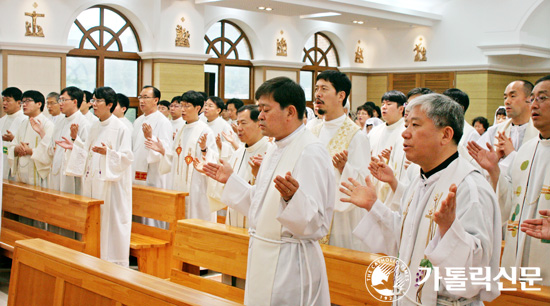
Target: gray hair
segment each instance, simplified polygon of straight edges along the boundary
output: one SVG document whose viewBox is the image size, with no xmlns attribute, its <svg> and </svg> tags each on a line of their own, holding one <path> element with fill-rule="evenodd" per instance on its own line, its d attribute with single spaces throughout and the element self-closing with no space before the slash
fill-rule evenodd
<svg viewBox="0 0 550 306">
<path fill-rule="evenodd" d="M 461 105 L 448 97 L 440 94 L 434 93 L 420 96 L 414 99 L 407 105 L 406 110 L 410 111 L 418 106 L 434 124 L 436 127 L 441 128 L 448 126 L 452 128 L 454 133 L 453 138 L 457 146 L 463 134 L 464 124 L 464 111 Z"/>
<path fill-rule="evenodd" d="M 59 98 L 60 94 L 56 92 L 50 92 L 47 96 L 46 98 L 52 98 L 52 97 L 57 101 Z"/>
</svg>

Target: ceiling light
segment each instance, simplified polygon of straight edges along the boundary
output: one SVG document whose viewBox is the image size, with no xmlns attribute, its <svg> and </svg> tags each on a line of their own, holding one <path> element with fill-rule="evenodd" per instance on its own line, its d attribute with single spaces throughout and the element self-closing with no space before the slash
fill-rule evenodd
<svg viewBox="0 0 550 306">
<path fill-rule="evenodd" d="M 260 10 L 270 11 L 274 10 L 270 7 L 265 7 L 261 6 L 257 8 Z"/>
<path fill-rule="evenodd" d="M 265 10 L 265 7 L 259 6 L 261 7 L 258 7 L 259 10 Z"/>
<path fill-rule="evenodd" d="M 325 12 L 323 13 L 319 13 L 304 15 L 300 15 L 301 20 L 302 19 L 311 18 L 320 18 L 327 17 L 338 16 L 342 15 L 340 13 L 332 12 Z"/>
<path fill-rule="evenodd" d="M 353 23 L 356 24 L 364 24 L 364 21 L 360 21 L 354 20 Z"/>
<path fill-rule="evenodd" d="M 268 11 L 272 11 L 272 8 L 268 7 L 266 7 L 265 10 Z"/>
</svg>

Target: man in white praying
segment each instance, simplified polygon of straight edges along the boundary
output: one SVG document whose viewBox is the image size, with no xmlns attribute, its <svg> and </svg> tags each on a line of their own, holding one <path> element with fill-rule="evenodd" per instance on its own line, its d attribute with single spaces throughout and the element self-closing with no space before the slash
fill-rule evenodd
<svg viewBox="0 0 550 306">
<path fill-rule="evenodd" d="M 21 101 L 22 91 L 15 87 L 8 87 L 2 91 L 2 101 L 3 111 L 7 114 L 0 119 L 0 126 L 3 143 L 2 150 L 3 148 L 3 179 L 15 180 L 14 176 L 10 172 L 10 167 L 8 163 L 8 149 L 14 137 L 14 135 L 27 117 L 26 117 L 21 109 Z"/>
<path fill-rule="evenodd" d="M 335 197 L 334 171 L 330 156 L 324 146 L 302 123 L 305 110 L 305 95 L 300 85 L 285 77 L 277 77 L 262 84 L 256 91 L 260 111 L 259 120 L 264 135 L 275 138 L 275 142 L 267 152 L 261 164 L 255 186 L 251 185 L 235 173 L 228 162 L 221 160 L 222 165 L 210 163 L 204 167 L 205 173 L 226 185 L 222 197 L 222 202 L 244 214 L 248 219 L 250 236 L 245 294 L 245 305 L 330 305 L 330 299 L 324 259 L 318 241 L 327 234 L 330 225 Z"/>
<path fill-rule="evenodd" d="M 220 154 L 220 158 L 228 159 L 236 149 L 232 147 L 232 144 L 227 141 L 223 134 L 230 135 L 232 131 L 231 125 L 220 116 L 221 112 L 225 106 L 223 101 L 221 98 L 214 96 L 209 96 L 204 105 L 204 114 L 207 119 L 207 124 L 212 130 L 216 138 L 217 147 Z"/>
<path fill-rule="evenodd" d="M 318 113 L 325 116 L 319 125 L 314 126 L 310 130 L 326 148 L 332 157 L 333 169 L 335 177 L 336 190 L 342 181 L 346 182 L 349 177 L 362 181 L 369 175 L 368 167 L 369 163 L 370 147 L 367 134 L 361 131 L 359 127 L 347 116 L 344 107 L 351 91 L 351 82 L 345 74 L 334 70 L 328 70 L 319 74 L 316 79 L 315 90 L 315 105 L 318 109 Z M 362 251 L 368 251 L 362 241 L 352 235 L 353 230 L 364 215 L 365 211 L 349 203 L 340 202 L 339 195 L 335 200 L 333 218 L 329 234 L 321 240 L 321 243 Z"/>
<path fill-rule="evenodd" d="M 132 205 L 132 173 L 131 168 L 133 157 L 130 132 L 119 119 L 112 115 L 117 103 L 116 91 L 109 87 L 101 87 L 94 90 L 92 101 L 94 113 L 100 120 L 92 125 L 87 139 L 84 143 L 78 136 L 74 142 L 65 136 L 62 141 L 55 141 L 59 145 L 70 152 L 65 174 L 73 176 L 82 177 L 82 195 L 103 200 L 104 204 L 101 207 L 100 258 L 128 268 L 130 244 Z"/>
<path fill-rule="evenodd" d="M 133 133 L 133 124 L 125 115 L 129 107 L 130 101 L 129 103 L 129 99 L 126 95 L 119 93 L 117 93 L 117 106 L 113 112 L 113 114 L 123 122 L 130 132 L 131 133 Z"/>
<path fill-rule="evenodd" d="M 343 199 L 369 211 L 353 233 L 368 245 L 371 251 L 396 256 L 408 265 L 412 274 L 420 273 L 420 279 L 426 282 L 417 286 L 412 285 L 404 297 L 396 301 L 397 305 L 421 305 L 452 304 L 458 302 L 462 305 L 483 305 L 482 301 L 491 301 L 500 294 L 495 280 L 491 281 L 491 289 L 468 278 L 463 288 L 451 288 L 447 282 L 449 267 L 461 267 L 468 271 L 472 268 L 490 268 L 490 278 L 494 279 L 498 273 L 501 243 L 500 212 L 494 191 L 480 172 L 470 163 L 458 155 L 457 147 L 462 135 L 464 118 L 462 107 L 448 97 L 438 94 L 428 94 L 415 99 L 406 107 L 410 112 L 407 118 L 407 128 L 403 131 L 404 147 L 407 159 L 419 165 L 421 169 L 416 178 L 405 191 L 399 211 L 393 211 L 378 200 L 374 187 L 367 177 L 365 186 L 354 180 L 344 184 L 341 190 L 349 196 Z M 420 269 L 433 266 L 438 268 L 442 279 L 435 280 L 434 275 L 425 280 Z M 439 291 L 435 290 L 435 281 L 439 282 Z"/>
<path fill-rule="evenodd" d="M 76 87 L 72 86 L 62 89 L 59 101 L 60 109 L 63 117 L 57 120 L 54 125 L 53 136 L 49 139 L 45 138 L 45 130 L 39 125 L 34 125 L 33 129 L 39 134 L 42 139 L 34 151 L 32 158 L 38 166 L 39 171 L 48 176 L 48 188 L 65 192 L 76 194 L 81 194 L 81 178 L 63 175 L 66 167 L 65 150 L 56 145 L 55 141 L 60 140 L 64 137 L 75 141 L 78 136 L 84 143 L 87 138 L 89 130 L 89 121 L 80 113 L 79 108 L 83 98 L 83 91 Z"/>
<path fill-rule="evenodd" d="M 542 285 L 550 286 L 550 269 L 545 254 L 550 254 L 550 240 L 539 240 L 533 239 L 520 231 L 519 225 L 523 220 L 537 218 L 539 210 L 550 210 L 550 84 L 550 76 L 546 76 L 537 81 L 532 93 L 531 116 L 534 127 L 539 131 L 539 136 L 532 139 L 523 144 L 516 153 L 507 172 L 502 171 L 498 164 L 499 158 L 498 154 L 489 144 L 489 151 L 477 145 L 471 149 L 472 157 L 489 173 L 491 182 L 496 188 L 502 213 L 502 221 L 505 226 L 505 243 L 501 265 L 506 268 L 517 267 L 537 267 L 541 269 Z M 520 278 L 523 271 L 517 271 Z"/>
<path fill-rule="evenodd" d="M 180 95 L 173 97 L 170 106 L 170 111 L 171 119 L 170 121 L 172 125 L 172 139 L 174 139 L 178 131 L 184 126 L 185 122 L 182 117 L 182 107 L 180 103 L 181 99 L 181 95 Z"/>
<path fill-rule="evenodd" d="M 44 187 L 48 187 L 47 182 L 48 174 L 42 171 L 40 164 L 36 164 L 32 157 L 34 150 L 42 140 L 48 144 L 51 140 L 54 127 L 53 123 L 47 119 L 43 112 L 45 105 L 45 98 L 40 92 L 33 90 L 29 90 L 22 94 L 23 113 L 28 117 L 24 120 L 14 136 L 14 138 L 8 149 L 8 161 L 11 169 L 10 171 L 17 181 L 32 185 Z M 44 132 L 42 136 L 33 129 L 32 125 L 39 125 Z"/>
</svg>

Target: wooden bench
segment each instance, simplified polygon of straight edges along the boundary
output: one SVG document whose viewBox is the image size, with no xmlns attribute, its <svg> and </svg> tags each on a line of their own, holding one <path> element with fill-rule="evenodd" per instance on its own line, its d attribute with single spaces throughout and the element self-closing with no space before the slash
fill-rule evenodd
<svg viewBox="0 0 550 306">
<path fill-rule="evenodd" d="M 132 227 L 130 248 L 130 255 L 137 257 L 139 270 L 142 272 L 163 278 L 169 278 L 171 267 L 177 267 L 178 263 L 171 258 L 172 250 L 172 245 L 175 235 L 177 220 L 185 219 L 185 199 L 186 193 L 147 186 L 138 185 L 134 185 L 132 199 L 132 214 L 136 216 L 150 218 L 168 223 L 168 229 L 164 229 L 146 225 L 136 222 L 132 222 Z"/>
<path fill-rule="evenodd" d="M 237 228 L 205 221 L 192 219 L 179 221 L 174 244 L 173 256 L 178 260 L 189 264 L 208 268 L 212 270 L 244 279 L 246 278 L 246 272 L 249 236 L 246 229 Z M 368 292 L 365 286 L 365 272 L 370 263 L 383 255 L 360 252 L 331 246 L 323 245 L 322 249 L 325 257 L 330 294 L 332 303 L 340 305 L 386 305 L 374 299 Z M 179 284 L 229 299 L 241 303 L 244 299 L 244 290 L 187 272 L 176 269 L 172 269 L 170 280 Z"/>
<path fill-rule="evenodd" d="M 15 241 L 22 239 L 41 238 L 96 257 L 100 257 L 100 206 L 104 201 L 86 197 L 16 182 L 4 180 L 3 185 L 2 208 L 2 221 L 0 235 L 0 242 L 5 255 L 11 257 Z M 19 222 L 17 216 L 29 218 L 81 234 L 80 240 L 70 238 Z"/>
<path fill-rule="evenodd" d="M 515 284 L 511 284 L 509 280 L 505 279 L 501 279 L 504 288 L 515 288 L 517 291 L 501 291 L 501 295 L 491 302 L 484 302 L 485 305 L 490 306 L 515 306 L 519 305 L 530 306 L 546 306 L 550 305 L 550 287 L 546 286 L 538 286 L 536 285 L 531 288 L 540 288 L 540 291 L 525 291 L 521 290 L 521 286 L 519 282 Z"/>
<path fill-rule="evenodd" d="M 8 306 L 24 305 L 29 306 L 68 306 L 72 305 L 123 306 L 153 305 L 157 306 L 208 305 L 215 306 L 239 304 L 161 279 L 113 264 L 97 258 L 39 239 L 19 240 L 15 246 L 8 298 Z"/>
</svg>

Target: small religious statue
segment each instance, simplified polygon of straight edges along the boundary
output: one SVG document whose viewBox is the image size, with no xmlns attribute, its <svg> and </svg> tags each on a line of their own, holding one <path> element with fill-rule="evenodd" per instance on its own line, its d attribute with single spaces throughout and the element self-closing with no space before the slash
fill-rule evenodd
<svg viewBox="0 0 550 306">
<path fill-rule="evenodd" d="M 422 61 L 427 61 L 426 53 L 426 49 L 422 44 L 422 38 L 419 38 L 419 43 L 417 44 L 415 44 L 415 48 L 412 50 L 415 52 L 415 56 L 414 60 L 415 62 Z"/>
<path fill-rule="evenodd" d="M 42 28 L 41 26 L 37 24 L 37 18 L 40 17 L 45 17 L 45 14 L 40 13 L 36 13 L 36 11 L 31 12 L 33 13 L 25 12 L 25 16 L 28 16 L 32 18 L 32 23 L 27 21 L 25 23 L 26 33 L 25 31 L 25 36 L 44 37 L 44 33 Z M 38 6 L 35 2 L 33 5 L 35 9 Z"/>
<path fill-rule="evenodd" d="M 183 29 L 181 25 L 177 25 L 176 28 L 176 36 L 175 45 L 179 47 L 190 47 L 189 39 L 190 37 L 189 31 L 184 28 Z"/>
<path fill-rule="evenodd" d="M 285 38 L 280 38 L 282 39 L 277 39 L 277 56 L 287 56 L 287 44 Z"/>
<path fill-rule="evenodd" d="M 363 55 L 363 50 L 358 44 L 355 54 L 355 62 L 358 63 L 362 63 L 364 62 Z M 360 42 L 361 41 L 357 42 L 360 43 Z"/>
</svg>

